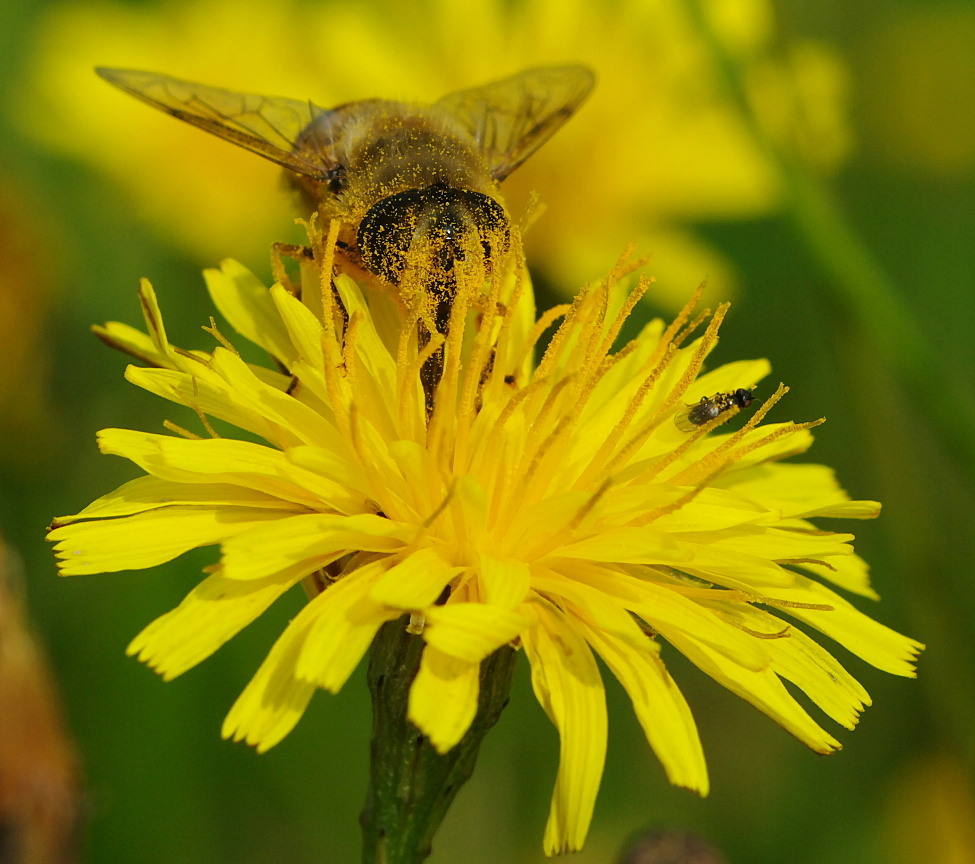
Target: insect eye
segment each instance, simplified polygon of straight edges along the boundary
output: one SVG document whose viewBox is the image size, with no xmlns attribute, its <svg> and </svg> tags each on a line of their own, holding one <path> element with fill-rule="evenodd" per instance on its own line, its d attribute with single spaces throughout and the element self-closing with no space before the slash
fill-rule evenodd
<svg viewBox="0 0 975 864">
<path fill-rule="evenodd" d="M 500 204 L 488 196 L 473 191 L 454 189 L 441 183 L 421 189 L 408 190 L 382 199 L 370 209 L 360 223 L 357 234 L 357 241 L 364 265 L 371 272 L 395 284 L 399 282 L 407 263 L 408 255 L 416 240 L 421 237 L 436 243 L 435 266 L 444 272 L 452 271 L 455 260 L 462 260 L 470 245 L 466 241 L 475 231 L 487 262 L 492 255 L 506 252 L 509 237 L 508 220 Z"/>
<path fill-rule="evenodd" d="M 326 173 L 326 181 L 328 189 L 331 194 L 336 195 L 344 191 L 347 186 L 347 172 L 344 165 L 339 164 L 330 169 Z"/>
</svg>

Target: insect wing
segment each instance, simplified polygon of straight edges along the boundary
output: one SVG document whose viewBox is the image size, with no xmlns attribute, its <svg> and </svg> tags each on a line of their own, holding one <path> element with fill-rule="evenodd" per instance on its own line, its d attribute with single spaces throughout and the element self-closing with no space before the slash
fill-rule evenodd
<svg viewBox="0 0 975 864">
<path fill-rule="evenodd" d="M 300 133 L 327 111 L 308 102 L 229 91 L 185 81 L 164 75 L 141 71 L 99 68 L 95 71 L 103 78 L 133 96 L 167 113 L 260 155 L 292 171 L 321 180 L 326 179 L 330 165 L 326 154 L 310 151 L 294 153 Z"/>
<path fill-rule="evenodd" d="M 693 404 L 682 406 L 674 416 L 674 421 L 678 429 L 683 432 L 687 433 L 695 431 L 702 424 L 697 417 L 698 402 Z"/>
<path fill-rule="evenodd" d="M 581 64 L 568 66 L 530 69 L 514 76 L 479 87 L 448 94 L 433 104 L 461 124 L 475 139 L 486 158 L 492 174 L 499 181 L 505 178 L 558 130 L 581 105 L 594 86 L 595 76 L 591 70 Z"/>
</svg>

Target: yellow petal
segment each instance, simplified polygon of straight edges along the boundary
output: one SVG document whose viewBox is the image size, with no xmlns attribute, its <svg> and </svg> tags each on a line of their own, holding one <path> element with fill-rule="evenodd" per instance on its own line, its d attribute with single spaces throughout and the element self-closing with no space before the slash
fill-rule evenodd
<svg viewBox="0 0 975 864">
<path fill-rule="evenodd" d="M 531 586 L 531 577 L 528 565 L 520 562 L 502 561 L 481 552 L 479 559 L 478 574 L 483 593 L 483 601 L 489 605 L 510 609 L 525 601 Z"/>
<path fill-rule="evenodd" d="M 819 563 L 806 561 L 793 565 L 803 570 L 810 572 L 822 579 L 827 580 L 846 590 L 874 600 L 880 600 L 879 596 L 870 585 L 869 576 L 869 565 L 856 554 L 848 556 L 831 558 L 828 562 Z"/>
<path fill-rule="evenodd" d="M 231 579 L 248 579 L 259 578 L 291 566 L 302 560 L 361 550 L 391 552 L 400 548 L 413 529 L 370 514 L 346 517 L 326 514 L 303 514 L 276 520 L 260 526 L 260 530 L 248 532 L 223 545 L 223 563 L 225 576 Z"/>
<path fill-rule="evenodd" d="M 262 579 L 249 581 L 229 580 L 219 571 L 211 575 L 193 589 L 176 608 L 155 620 L 136 636 L 127 648 L 127 654 L 136 655 L 167 680 L 173 679 L 206 658 L 262 613 L 283 593 L 323 563 L 303 564 Z"/>
<path fill-rule="evenodd" d="M 361 498 L 327 479 L 293 464 L 278 450 L 251 442 L 225 439 L 204 439 L 194 440 L 122 429 L 106 429 L 99 432 L 98 441 L 102 452 L 122 456 L 131 460 L 148 473 L 165 480 L 183 483 L 228 483 L 253 489 L 315 509 L 333 508 L 341 512 L 361 510 Z"/>
<path fill-rule="evenodd" d="M 642 648 L 646 653 L 651 651 L 654 644 L 640 628 L 631 614 L 619 599 L 572 578 L 568 573 L 564 575 L 554 570 L 539 569 L 532 579 L 532 589 L 551 598 L 571 601 L 575 608 L 575 614 L 592 627 L 624 641 L 636 648 Z"/>
<path fill-rule="evenodd" d="M 93 325 L 92 330 L 103 343 L 141 361 L 157 367 L 169 368 L 173 364 L 170 356 L 159 351 L 152 339 L 144 333 L 126 324 L 118 322 L 108 322 L 103 326 Z"/>
<path fill-rule="evenodd" d="M 419 671 L 410 688 L 408 707 L 408 717 L 429 739 L 439 753 L 445 753 L 461 740 L 476 715 L 478 700 L 480 666 L 443 653 L 428 643 L 423 652 Z"/>
<path fill-rule="evenodd" d="M 448 603 L 443 606 L 432 606 L 424 612 L 427 624 L 423 634 L 428 644 L 445 653 L 469 663 L 478 663 L 498 648 L 515 639 L 530 623 L 529 619 L 515 611 L 476 603 Z"/>
<path fill-rule="evenodd" d="M 284 738 L 301 718 L 316 688 L 315 684 L 295 678 L 295 665 L 303 641 L 320 608 L 317 603 L 321 595 L 307 605 L 289 625 L 276 642 L 255 675 L 233 705 L 222 726 L 221 736 L 255 746 L 258 752 L 264 752 Z"/>
<path fill-rule="evenodd" d="M 834 639 L 850 651 L 877 668 L 892 674 L 908 677 L 915 677 L 914 661 L 924 645 L 893 630 L 867 616 L 830 589 L 802 576 L 797 575 L 797 585 L 788 591 L 771 589 L 764 594 L 773 599 L 830 606 L 830 611 L 785 607 L 782 611 L 789 615 L 807 623 Z"/>
<path fill-rule="evenodd" d="M 381 561 L 362 567 L 329 586 L 316 600 L 318 610 L 299 654 L 295 673 L 300 679 L 314 683 L 335 693 L 342 687 L 367 650 L 380 626 L 386 621 L 396 619 L 401 613 L 397 610 L 389 610 L 369 599 L 369 592 L 377 577 L 384 569 Z"/>
<path fill-rule="evenodd" d="M 357 464 L 349 459 L 347 455 L 339 451 L 306 445 L 288 448 L 285 452 L 287 460 L 298 466 L 325 478 L 344 488 L 357 491 L 365 498 L 370 494 L 369 482 Z"/>
<path fill-rule="evenodd" d="M 821 646 L 797 628 L 791 628 L 788 638 L 771 640 L 772 670 L 796 685 L 831 718 L 848 729 L 853 729 L 863 708 L 871 703 L 868 693 L 847 671 L 844 667 Z"/>
<path fill-rule="evenodd" d="M 740 387 L 751 389 L 771 373 L 771 365 L 766 358 L 756 360 L 742 360 L 730 362 L 699 376 L 688 389 L 683 398 L 684 403 L 692 404 L 704 396 L 711 396 L 717 393 L 731 392 Z"/>
<path fill-rule="evenodd" d="M 376 602 L 401 609 L 419 610 L 432 605 L 442 593 L 444 588 L 464 568 L 451 566 L 432 547 L 414 552 L 383 574 L 375 583 L 370 593 L 371 598 Z"/>
<path fill-rule="evenodd" d="M 225 380 L 233 392 L 235 399 L 297 438 L 296 443 L 343 449 L 342 442 L 335 429 L 323 416 L 288 393 L 267 385 L 258 379 L 239 356 L 219 346 L 213 353 L 210 368 Z"/>
<path fill-rule="evenodd" d="M 162 314 L 153 287 L 147 279 L 140 279 L 139 298 L 148 332 L 150 338 L 159 353 L 168 357 L 172 354 L 166 334 Z"/>
<path fill-rule="evenodd" d="M 201 364 L 192 364 L 200 369 L 192 374 L 184 370 L 162 369 L 149 369 L 133 366 L 127 367 L 125 373 L 126 380 L 157 396 L 213 418 L 224 421 L 269 441 L 275 440 L 275 430 L 261 414 L 236 400 L 227 383 Z"/>
<path fill-rule="evenodd" d="M 64 576 L 148 568 L 171 560 L 191 549 L 218 543 L 235 534 L 271 520 L 281 520 L 280 511 L 250 508 L 169 507 L 118 519 L 80 522 L 66 525 L 49 532 L 48 539 L 56 543 L 55 550 L 60 574 Z"/>
<path fill-rule="evenodd" d="M 231 259 L 226 259 L 221 264 L 220 270 L 206 268 L 204 275 L 211 298 L 219 311 L 235 330 L 249 340 L 263 348 L 287 367 L 297 353 L 267 288 L 246 267 Z"/>
<path fill-rule="evenodd" d="M 788 463 L 760 464 L 746 471 L 737 472 L 729 479 L 735 491 L 767 506 L 781 510 L 786 517 L 799 516 L 843 516 L 847 518 L 871 518 L 879 513 L 880 504 L 872 501 L 852 501 L 837 481 L 834 470 L 824 465 Z"/>
<path fill-rule="evenodd" d="M 653 653 L 635 650 L 628 644 L 610 636 L 600 629 L 587 627 L 585 633 L 587 639 L 626 690 L 649 743 L 661 762 L 671 783 L 690 789 L 706 797 L 709 790 L 707 768 L 695 722 L 681 692 L 660 659 Z"/>
<path fill-rule="evenodd" d="M 54 523 L 55 527 L 86 519 L 120 517 L 159 508 L 178 506 L 198 506 L 257 507 L 288 511 L 295 511 L 295 504 L 254 490 L 227 484 L 192 484 L 169 481 L 150 476 L 143 476 L 129 482 L 115 490 L 97 499 L 77 514 L 56 519 Z"/>
<path fill-rule="evenodd" d="M 580 849 L 585 841 L 604 765 L 607 736 L 607 721 L 604 689 L 596 663 L 587 644 L 568 619 L 548 604 L 538 602 L 538 626 L 523 634 L 523 644 L 531 664 L 533 689 L 539 701 L 558 730 L 560 737 L 560 763 L 544 839 L 545 854 L 552 855 Z"/>
<path fill-rule="evenodd" d="M 714 532 L 741 525 L 774 523 L 781 520 L 781 512 L 754 502 L 734 491 L 706 488 L 699 491 L 693 500 L 678 509 L 654 519 L 651 523 L 655 529 L 675 533 L 702 531 Z M 631 518 L 638 518 L 649 511 L 675 503 L 690 490 L 668 484 L 648 484 L 612 490 L 606 497 L 606 505 L 601 512 L 607 514 L 610 507 L 619 506 L 621 521 L 628 521 L 625 517 L 628 512 Z"/>
<path fill-rule="evenodd" d="M 588 538 L 558 548 L 555 554 L 565 557 L 607 562 L 661 564 L 678 564 L 691 560 L 690 550 L 677 544 L 669 534 L 650 527 L 635 528 L 618 528 L 601 531 Z"/>
<path fill-rule="evenodd" d="M 723 620 L 703 605 L 660 584 L 592 566 L 583 567 L 574 562 L 567 562 L 565 572 L 579 581 L 619 599 L 622 606 L 637 614 L 648 624 L 669 640 L 673 634 L 681 634 L 705 643 L 735 663 L 752 670 L 763 670 L 769 665 L 769 658 L 761 641 L 752 637 Z"/>
<path fill-rule="evenodd" d="M 297 354 L 313 368 L 321 368 L 324 363 L 324 356 L 321 342 L 323 329 L 321 323 L 309 309 L 296 297 L 276 283 L 269 291 L 280 320 L 287 330 L 289 340 L 297 350 Z"/>
<path fill-rule="evenodd" d="M 698 544 L 706 544 L 715 549 L 726 550 L 760 556 L 775 561 L 853 555 L 853 548 L 848 543 L 854 539 L 852 534 L 822 534 L 804 533 L 772 527 L 756 526 L 739 526 L 710 536 L 705 532 L 681 535 L 681 540 Z"/>
<path fill-rule="evenodd" d="M 678 636 L 669 637 L 676 648 L 720 684 L 747 701 L 774 720 L 813 750 L 825 754 L 841 748 L 840 743 L 819 726 L 796 701 L 771 669 L 758 672 L 749 670 L 735 664 L 703 644 Z"/>
<path fill-rule="evenodd" d="M 790 586 L 795 582 L 795 573 L 761 555 L 730 549 L 716 543 L 690 543 L 682 544 L 688 557 L 688 564 L 678 564 L 679 569 L 724 586 L 754 592 L 770 587 L 782 588 Z"/>
</svg>

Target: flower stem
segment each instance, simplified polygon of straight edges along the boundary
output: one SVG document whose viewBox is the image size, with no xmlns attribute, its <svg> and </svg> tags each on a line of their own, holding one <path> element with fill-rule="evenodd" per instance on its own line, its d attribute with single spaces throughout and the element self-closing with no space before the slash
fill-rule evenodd
<svg viewBox="0 0 975 864">
<path fill-rule="evenodd" d="M 373 703 L 373 737 L 371 747 L 370 785 L 360 821 L 363 833 L 363 864 L 419 864 L 430 855 L 433 837 L 459 789 L 471 777 L 483 737 L 498 719 L 507 702 L 516 652 L 506 645 L 481 663 L 480 689 L 477 715 L 463 739 L 447 753 L 439 754 L 427 738 L 407 718 L 409 688 L 417 672 L 424 644 L 423 638 L 407 632 L 408 615 L 383 625 L 372 645 L 368 677 Z"/>
</svg>

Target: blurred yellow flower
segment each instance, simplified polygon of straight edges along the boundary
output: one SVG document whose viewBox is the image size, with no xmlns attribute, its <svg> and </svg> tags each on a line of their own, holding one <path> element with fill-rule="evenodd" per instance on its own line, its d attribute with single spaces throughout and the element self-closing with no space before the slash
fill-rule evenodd
<svg viewBox="0 0 975 864">
<path fill-rule="evenodd" d="M 966 756 L 960 753 L 923 753 L 901 768 L 885 805 L 884 838 L 888 861 L 892 864 L 926 864 L 931 861 L 940 864 L 975 864 L 975 786 Z"/>
<path fill-rule="evenodd" d="M 971 4 L 948 3 L 944 4 L 911 4 L 904 7 L 892 7 L 864 37 L 865 59 L 861 84 L 864 121 L 864 146 L 889 164 L 909 174 L 926 174 L 941 178 L 972 177 L 975 172 L 975 9 Z"/>
<path fill-rule="evenodd" d="M 526 240 L 529 258 L 557 285 L 598 277 L 607 261 L 630 239 L 655 254 L 658 299 L 679 310 L 684 300 L 670 288 L 709 276 L 710 291 L 726 297 L 734 279 L 727 263 L 686 228 L 694 222 L 755 216 L 775 208 L 781 191 L 779 174 L 723 92 L 719 73 L 678 0 L 623 0 L 611 3 L 545 0 L 449 2 L 445 0 L 311 3 L 207 0 L 135 6 L 103 1 L 52 5 L 38 32 L 33 73 L 20 113 L 27 128 L 48 145 L 97 166 L 131 194 L 135 206 L 161 233 L 208 261 L 230 248 L 247 261 L 257 261 L 270 240 L 282 239 L 291 226 L 289 204 L 272 166 L 126 101 L 91 74 L 94 65 L 146 69 L 229 89 L 311 100 L 324 107 L 373 96 L 425 101 L 533 66 L 583 62 L 596 69 L 600 82 L 595 96 L 574 121 L 505 184 L 516 217 L 535 188 L 548 208 Z M 847 151 L 842 67 L 828 48 L 799 42 L 781 60 L 771 56 L 773 18 L 768 0 L 710 0 L 705 4 L 717 32 L 747 70 L 754 105 L 771 133 L 812 163 L 831 169 Z"/>
<path fill-rule="evenodd" d="M 299 293 L 285 274 L 269 289 L 233 260 L 205 273 L 212 300 L 234 329 L 272 355 L 274 369 L 248 364 L 215 325 L 213 351 L 186 351 L 169 344 L 152 287 L 140 290 L 149 334 L 115 322 L 98 330 L 103 339 L 151 365 L 127 368 L 128 381 L 193 411 L 209 438 L 169 425 L 177 436 L 108 428 L 99 434 L 101 451 L 129 458 L 147 473 L 59 521 L 50 534 L 64 575 L 148 568 L 200 546 L 220 544 L 220 560 L 179 606 L 143 629 L 128 648 L 169 680 L 206 658 L 296 583 L 303 581 L 312 599 L 287 627 L 226 718 L 223 734 L 267 750 L 293 729 L 317 687 L 335 692 L 344 684 L 383 623 L 410 614 L 412 632 L 426 644 L 410 694 L 409 717 L 442 753 L 457 745 L 476 715 L 480 661 L 508 643 L 525 648 L 537 697 L 561 735 L 560 763 L 544 844 L 547 854 L 579 849 L 585 840 L 603 768 L 607 737 L 606 702 L 596 655 L 621 682 L 671 782 L 707 794 L 708 776 L 694 719 L 662 659 L 671 646 L 821 754 L 841 746 L 804 709 L 783 682 L 790 682 L 835 721 L 850 729 L 870 697 L 847 671 L 792 620 L 830 637 L 879 669 L 910 677 L 919 644 L 868 618 L 828 586 L 873 598 L 865 563 L 852 552 L 852 535 L 821 530 L 812 518 L 873 518 L 877 502 L 850 500 L 826 466 L 781 462 L 811 446 L 810 423 L 760 424 L 785 389 L 779 389 L 734 433 L 712 434 L 736 409 L 687 421 L 687 405 L 754 385 L 770 371 L 765 360 L 738 361 L 701 373 L 727 308 L 692 319 L 692 302 L 669 327 L 655 319 L 615 354 L 614 341 L 651 279 L 626 292 L 620 282 L 632 267 L 622 259 L 611 276 L 535 320 L 533 297 L 519 256 L 485 282 L 462 261 L 446 333 L 423 342 L 416 335 L 428 301 L 363 290 L 347 275 L 331 280 L 333 247 L 313 230 L 310 242 L 322 267 L 304 262 Z M 425 362 L 442 344 L 443 358 L 435 391 L 424 377 Z M 265 443 L 217 436 L 215 422 L 244 430 Z M 561 325 L 536 365 L 533 346 L 560 317 Z"/>
<path fill-rule="evenodd" d="M 29 189 L 4 172 L 0 176 L 0 330 L 3 357 L 0 368 L 0 462 L 25 467 L 43 458 L 57 439 L 57 425 L 52 415 L 48 379 L 51 356 L 41 348 L 51 305 L 56 266 L 51 255 L 41 254 L 51 239 L 46 227 L 38 216 L 39 204 Z"/>
</svg>

